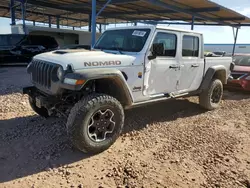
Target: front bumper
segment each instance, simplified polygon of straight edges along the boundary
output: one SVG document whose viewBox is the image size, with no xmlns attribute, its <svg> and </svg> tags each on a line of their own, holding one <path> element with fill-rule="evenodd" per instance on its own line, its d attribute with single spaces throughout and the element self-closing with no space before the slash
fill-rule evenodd
<svg viewBox="0 0 250 188">
<path fill-rule="evenodd" d="M 33 101 L 35 101 L 36 106 L 40 108 L 43 107 L 44 107 L 49 110 L 52 107 L 61 100 L 59 99 L 61 98 L 56 98 L 58 97 L 48 95 L 39 90 L 34 86 L 30 86 L 28 87 L 24 87 L 22 93 L 27 95 L 32 98 Z"/>
<path fill-rule="evenodd" d="M 230 79 L 232 80 L 228 80 L 227 84 L 224 87 L 227 89 L 239 90 L 246 91 L 250 91 L 250 80 L 246 80 L 242 79 L 243 80 L 239 79 L 241 80 L 235 79 Z"/>
</svg>

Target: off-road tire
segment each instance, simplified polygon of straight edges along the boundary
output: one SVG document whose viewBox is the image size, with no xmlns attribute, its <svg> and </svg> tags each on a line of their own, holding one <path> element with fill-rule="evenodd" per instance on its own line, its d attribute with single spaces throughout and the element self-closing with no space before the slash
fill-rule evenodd
<svg viewBox="0 0 250 188">
<path fill-rule="evenodd" d="M 217 79 L 213 79 L 209 85 L 209 87 L 207 89 L 203 90 L 199 97 L 199 103 L 201 107 L 207 110 L 213 110 L 217 108 L 218 108 L 222 98 L 223 94 L 223 85 L 221 81 L 222 80 Z M 218 95 L 218 98 L 216 102 L 212 102 L 212 99 L 213 93 L 215 90 L 215 88 L 219 89 L 220 91 Z"/>
<path fill-rule="evenodd" d="M 76 148 L 85 153 L 94 154 L 100 153 L 109 148 L 117 139 L 121 133 L 123 128 L 124 122 L 124 111 L 122 106 L 118 100 L 110 96 L 103 94 L 93 94 L 88 96 L 76 103 L 72 109 L 68 118 L 67 125 L 67 130 L 71 141 Z M 100 142 L 96 142 L 91 139 L 88 133 L 89 129 L 89 122 L 92 117 L 98 110 L 106 108 L 111 109 L 114 114 L 115 119 L 115 123 L 114 130 L 110 137 L 105 140 Z"/>
<path fill-rule="evenodd" d="M 36 105 L 33 98 L 31 97 L 29 97 L 29 103 L 32 109 L 39 115 L 45 118 L 48 118 L 49 116 L 47 109 L 43 107 L 40 108 L 36 106 Z"/>
</svg>

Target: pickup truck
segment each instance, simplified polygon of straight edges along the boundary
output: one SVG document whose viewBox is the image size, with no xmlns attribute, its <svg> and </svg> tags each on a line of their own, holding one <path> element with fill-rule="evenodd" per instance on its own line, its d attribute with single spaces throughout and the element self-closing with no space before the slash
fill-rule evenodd
<svg viewBox="0 0 250 188">
<path fill-rule="evenodd" d="M 49 36 L 43 35 L 21 34 L 2 34 L 4 35 L 0 35 L 0 66 L 5 65 L 21 65 L 25 64 L 26 65 L 31 61 L 32 57 L 38 54 L 42 53 L 56 50 L 59 46 L 55 38 Z"/>
<path fill-rule="evenodd" d="M 70 138 L 74 146 L 85 153 L 99 153 L 107 149 L 114 143 L 121 133 L 124 125 L 124 110 L 135 107 L 165 100 L 186 96 L 198 96 L 200 106 L 208 110 L 213 110 L 219 106 L 223 93 L 223 84 L 226 84 L 231 71 L 234 65 L 231 57 L 204 57 L 203 34 L 196 32 L 177 29 L 168 27 L 149 26 L 131 27 L 110 29 L 104 32 L 91 50 L 59 50 L 36 55 L 27 67 L 27 71 L 31 76 L 32 86 L 23 88 L 23 93 L 29 95 L 29 102 L 34 111 L 41 116 L 46 117 L 58 115 L 67 118 L 66 127 Z"/>
</svg>

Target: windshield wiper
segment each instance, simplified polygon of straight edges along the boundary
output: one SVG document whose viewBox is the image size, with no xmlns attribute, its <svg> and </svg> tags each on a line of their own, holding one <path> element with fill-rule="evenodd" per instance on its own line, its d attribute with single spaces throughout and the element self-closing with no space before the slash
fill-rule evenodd
<svg viewBox="0 0 250 188">
<path fill-rule="evenodd" d="M 121 48 L 117 47 L 115 47 L 117 51 L 121 54 L 123 54 L 123 51 L 122 53 Z"/>
<path fill-rule="evenodd" d="M 115 50 L 119 52 L 120 54 L 124 54 L 122 51 L 122 49 L 118 47 L 107 48 L 99 46 L 97 46 L 93 49 L 98 49 L 102 51 L 105 50 Z"/>
<path fill-rule="evenodd" d="M 106 48 L 106 50 L 115 50 L 119 52 L 121 54 L 125 54 L 122 52 L 122 48 L 117 47 L 114 47 L 110 48 Z"/>
</svg>

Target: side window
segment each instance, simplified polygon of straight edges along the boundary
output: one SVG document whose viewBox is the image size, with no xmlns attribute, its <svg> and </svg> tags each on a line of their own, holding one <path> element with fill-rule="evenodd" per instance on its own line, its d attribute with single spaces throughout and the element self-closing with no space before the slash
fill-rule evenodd
<svg viewBox="0 0 250 188">
<path fill-rule="evenodd" d="M 199 55 L 199 39 L 198 37 L 185 35 L 184 37 L 183 35 L 183 40 L 182 45 L 183 43 L 182 50 L 182 56 L 185 57 L 198 57 Z"/>
<path fill-rule="evenodd" d="M 43 38 L 39 37 L 41 36 L 32 35 L 30 36 L 29 37 L 31 44 L 32 45 L 41 45 L 43 42 L 44 41 Z"/>
<path fill-rule="evenodd" d="M 46 36 L 42 36 L 41 39 L 42 39 L 41 44 L 42 45 L 47 48 L 50 49 L 51 48 L 55 48 L 59 45 L 58 44 L 54 37 Z M 77 40 L 76 42 L 78 42 Z"/>
<path fill-rule="evenodd" d="M 153 42 L 154 44 L 159 43 L 163 43 L 164 49 L 164 55 L 162 56 L 175 57 L 176 55 L 177 39 L 177 37 L 175 34 L 165 33 L 164 33 L 158 32 Z"/>
</svg>

